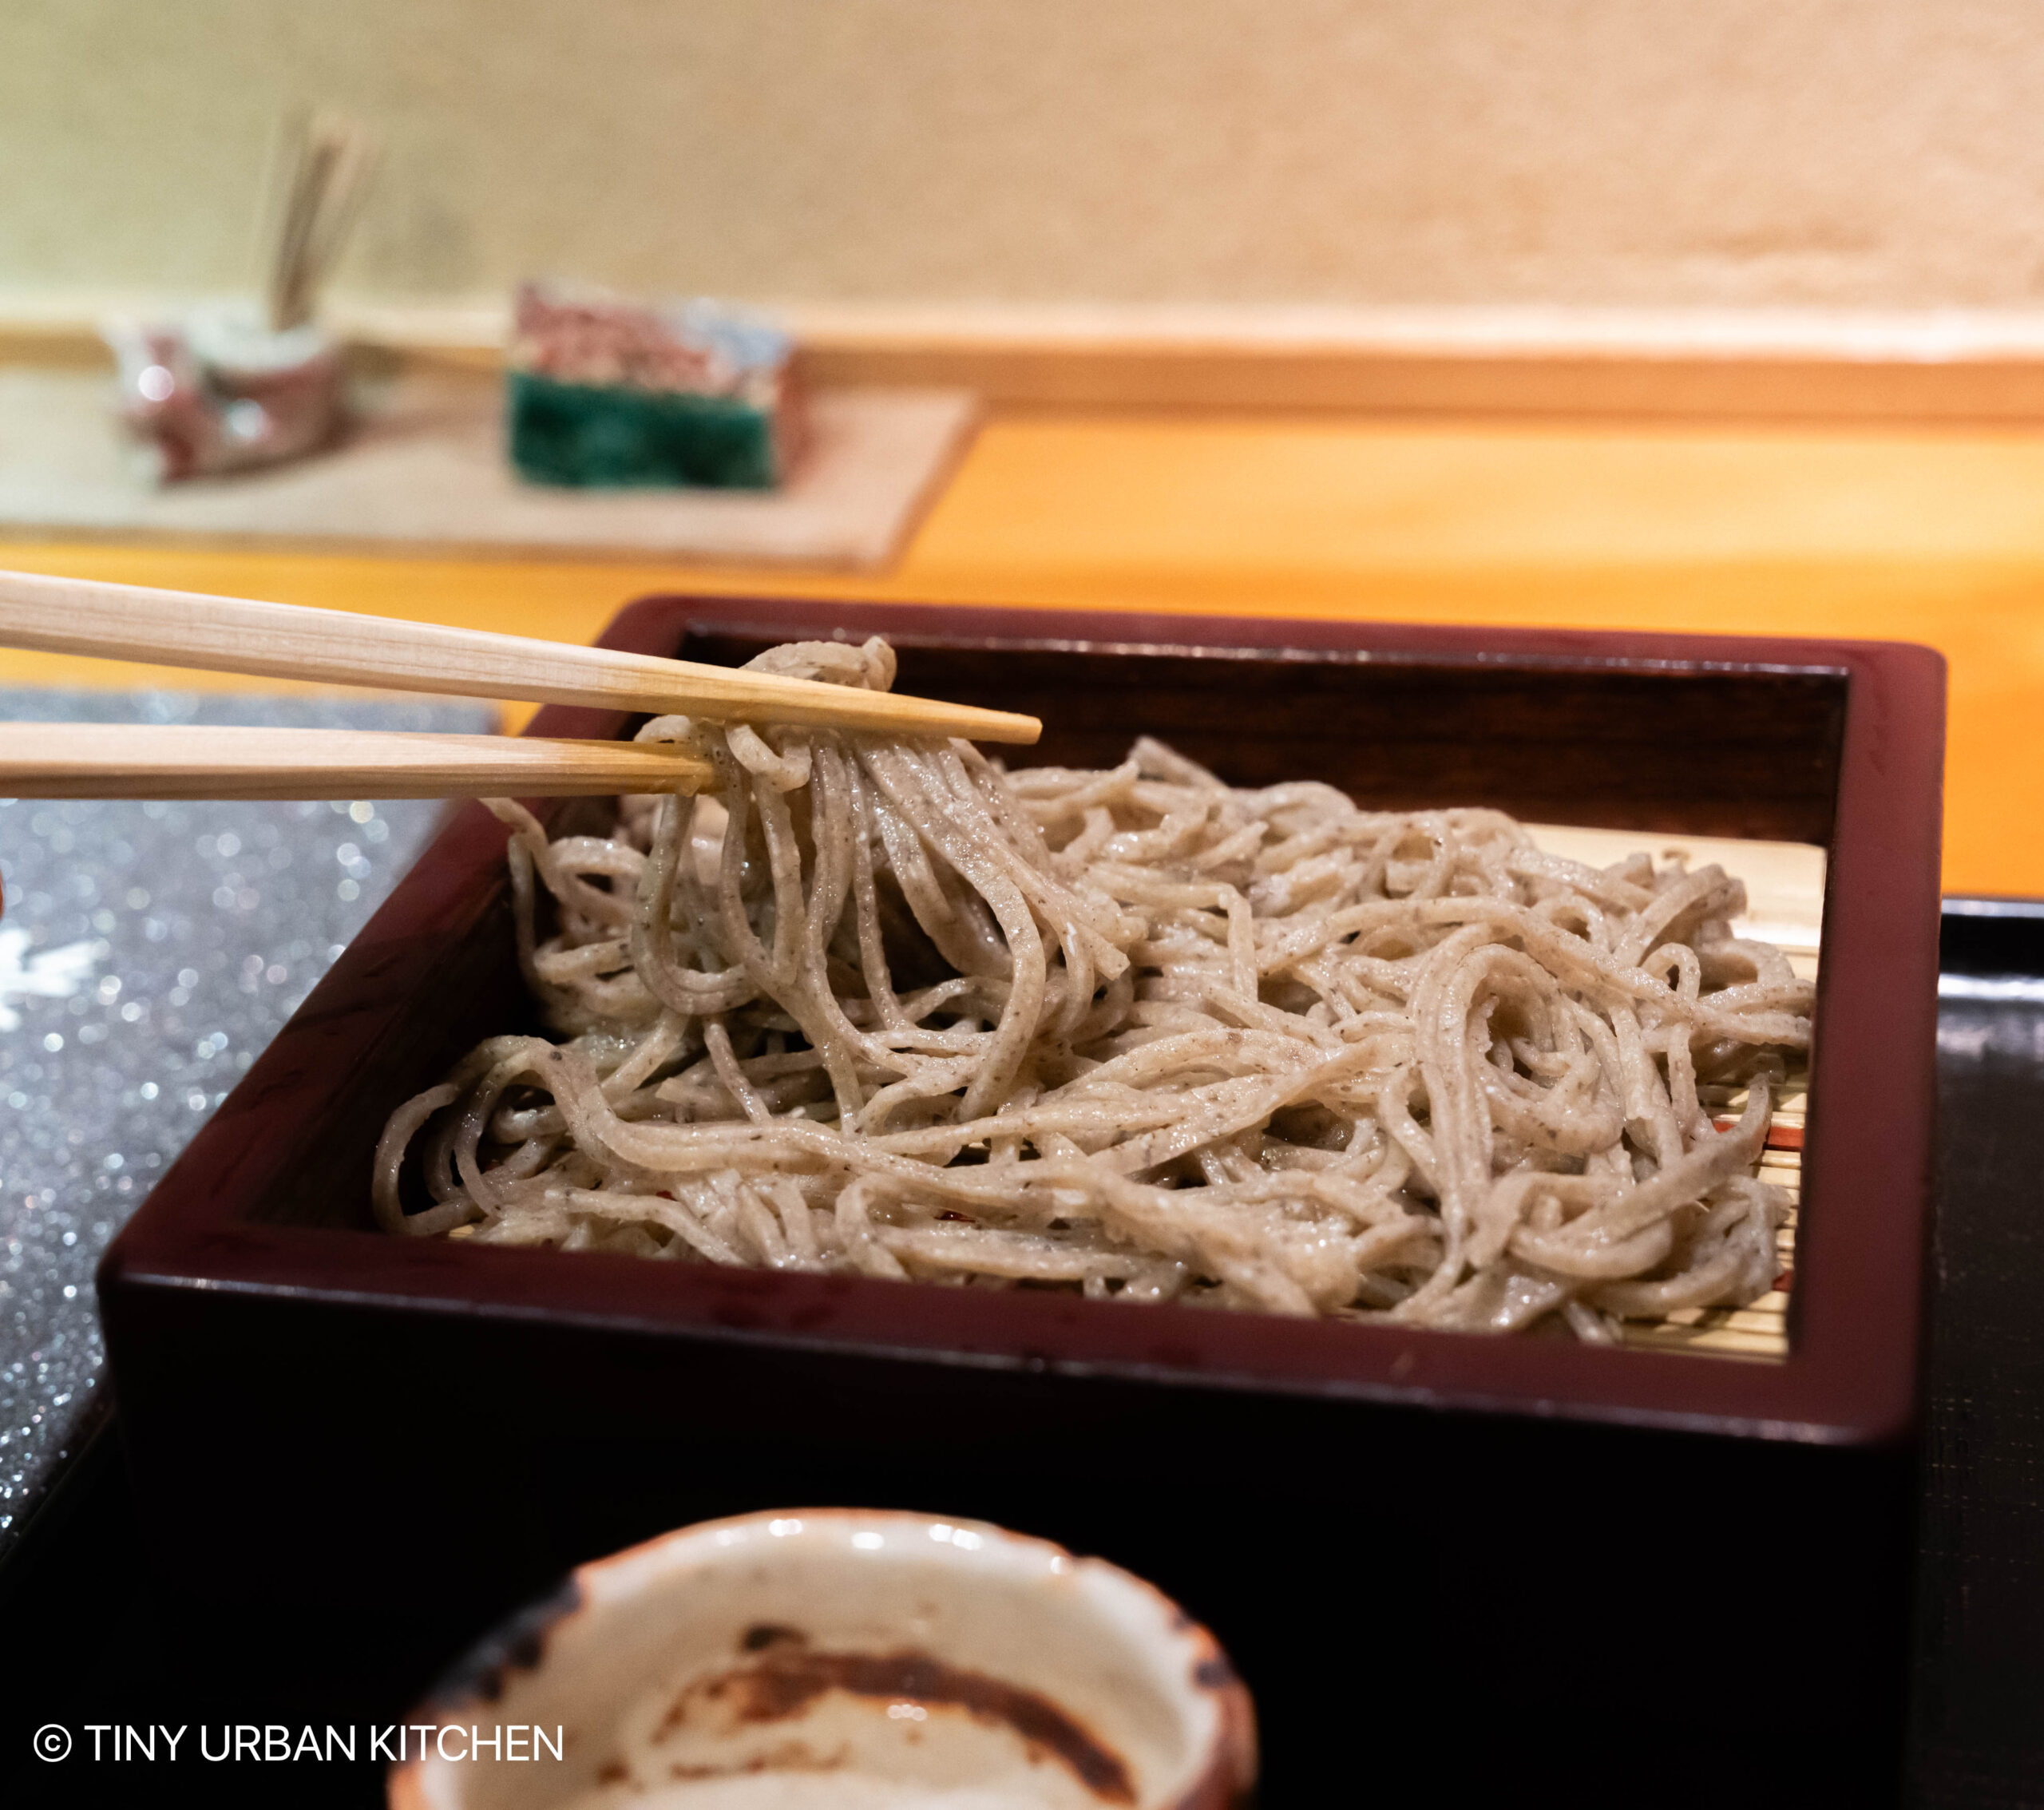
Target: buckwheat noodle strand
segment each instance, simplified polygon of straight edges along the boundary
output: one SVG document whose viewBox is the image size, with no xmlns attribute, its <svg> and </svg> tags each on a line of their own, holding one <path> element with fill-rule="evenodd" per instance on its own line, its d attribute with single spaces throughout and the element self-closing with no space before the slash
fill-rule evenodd
<svg viewBox="0 0 2044 1810">
<path fill-rule="evenodd" d="M 1733 935 L 1745 889 L 1719 869 L 1633 858 L 1599 870 L 1540 851 L 1511 818 L 1491 810 L 1372 812 L 1313 781 L 1239 790 L 1148 739 L 1111 770 L 1000 770 L 971 747 L 810 729 L 725 729 L 667 718 L 641 736 L 692 743 L 716 767 L 714 795 L 626 798 L 612 835 L 549 838 L 521 806 L 502 802 L 523 969 L 554 1036 L 494 1037 L 391 1118 L 375 1162 L 374 1210 L 390 1232 L 982 1286 L 1050 1285 L 1089 1295 L 1509 1332 L 1552 1319 L 1586 1340 L 1611 1339 L 1621 1320 L 1753 1301 L 1772 1286 L 1785 1195 L 1753 1176 L 1786 1053 L 1808 1048 L 1812 990 L 1773 947 Z M 886 689 L 893 654 L 878 640 L 778 648 L 752 663 L 777 672 Z M 1717 1130 L 1698 1087 L 1745 1085 L 1744 1115 Z M 414 1147 L 429 1205 L 400 1186 Z M 557 928 L 541 937 L 539 890 L 554 899 Z"/>
</svg>

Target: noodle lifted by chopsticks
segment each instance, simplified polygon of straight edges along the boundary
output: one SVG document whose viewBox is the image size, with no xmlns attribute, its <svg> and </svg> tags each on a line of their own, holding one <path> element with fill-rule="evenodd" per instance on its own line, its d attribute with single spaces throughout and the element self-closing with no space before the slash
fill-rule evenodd
<svg viewBox="0 0 2044 1810">
<path fill-rule="evenodd" d="M 999 770 L 972 749 L 826 731 L 724 729 L 667 718 L 641 738 L 693 742 L 719 771 L 716 797 L 628 799 L 613 836 L 548 838 L 525 811 L 504 803 L 524 972 L 562 1040 L 497 1037 L 394 1115 L 378 1152 L 374 1208 L 389 1230 L 735 1265 L 1083 1290 L 1085 1295 L 1511 1331 L 1557 1316 L 1583 1338 L 1610 1338 L 1618 1320 L 1754 1300 L 1772 1286 L 1785 1196 L 1753 1178 L 1785 1052 L 1808 1048 L 1812 989 L 1773 946 L 1732 936 L 1745 889 L 1721 870 L 1634 858 L 1602 871 L 1541 853 L 1512 819 L 1489 810 L 1375 813 L 1312 781 L 1239 790 L 1150 739 L 1112 770 Z M 752 663 L 774 671 L 886 689 L 894 656 L 877 642 L 782 647 Z M 1698 1082 L 1747 1084 L 1744 1116 L 1721 1132 L 1698 1100 Z M 398 1186 L 407 1146 L 422 1132 L 430 1206 L 407 1212 Z M 536 942 L 535 879 L 558 901 L 558 933 Z"/>
</svg>

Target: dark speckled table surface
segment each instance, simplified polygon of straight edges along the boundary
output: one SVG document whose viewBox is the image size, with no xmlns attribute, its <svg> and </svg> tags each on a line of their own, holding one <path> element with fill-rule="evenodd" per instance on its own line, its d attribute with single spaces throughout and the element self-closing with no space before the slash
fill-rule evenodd
<svg viewBox="0 0 2044 1810">
<path fill-rule="evenodd" d="M 442 807 L 433 801 L 281 802 L 0 802 L 0 1560 L 97 1418 L 103 1358 L 91 1281 L 101 1254 L 151 1185 L 271 1038 L 423 846 Z M 199 722 L 478 731 L 491 727 L 488 707 L 442 703 L 219 695 L 0 690 L 0 720 Z"/>
</svg>

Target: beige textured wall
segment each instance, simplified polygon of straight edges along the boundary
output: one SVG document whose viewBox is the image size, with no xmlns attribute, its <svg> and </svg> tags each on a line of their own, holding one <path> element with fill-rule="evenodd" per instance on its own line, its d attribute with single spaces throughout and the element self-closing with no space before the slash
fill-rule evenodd
<svg viewBox="0 0 2044 1810">
<path fill-rule="evenodd" d="M 0 292 L 217 291 L 244 279 L 264 141 L 287 102 L 326 101 L 376 125 L 388 150 L 343 285 L 361 297 L 434 303 L 494 295 L 523 273 L 547 270 L 632 286 L 786 299 L 1423 303 L 2029 307 L 2044 301 L 2044 7 L 2034 0 L 0 0 Z"/>
</svg>

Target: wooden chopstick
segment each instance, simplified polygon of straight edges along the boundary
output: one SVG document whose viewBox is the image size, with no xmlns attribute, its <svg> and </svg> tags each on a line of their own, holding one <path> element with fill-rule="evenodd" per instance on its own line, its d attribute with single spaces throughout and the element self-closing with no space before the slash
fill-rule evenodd
<svg viewBox="0 0 2044 1810">
<path fill-rule="evenodd" d="M 665 790 L 693 793 L 713 783 L 714 768 L 672 745 L 485 735 L 215 726 L 0 723 L 0 797 L 153 799 L 369 798 L 585 795 Z"/>
<path fill-rule="evenodd" d="M 873 731 L 908 736 L 1028 743 L 1040 738 L 1041 723 L 1026 715 L 590 647 L 335 611 L 41 575 L 0 572 L 0 645 L 319 682 L 690 715 L 720 722 L 772 723 Z"/>
</svg>

